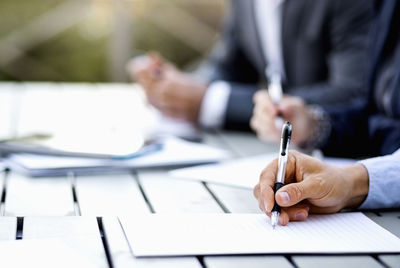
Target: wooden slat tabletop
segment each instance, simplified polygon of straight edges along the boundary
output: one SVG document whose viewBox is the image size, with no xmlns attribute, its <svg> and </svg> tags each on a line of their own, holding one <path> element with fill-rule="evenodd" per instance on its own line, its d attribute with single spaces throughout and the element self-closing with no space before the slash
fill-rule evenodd
<svg viewBox="0 0 400 268">
<path fill-rule="evenodd" d="M 37 178 L 33 179 L 11 172 L 7 178 L 7 192 L 5 200 L 5 216 L 67 216 L 76 215 L 74 207 L 73 193 L 70 180 L 66 177 L 44 178 Z"/>
<path fill-rule="evenodd" d="M 322 267 L 326 268 L 347 267 L 355 267 L 374 268 L 383 267 L 380 263 L 371 256 L 294 256 L 292 258 L 297 266 L 307 268 L 318 268 Z"/>
<path fill-rule="evenodd" d="M 154 171 L 150 172 L 138 172 L 139 181 L 148 200 L 155 212 L 159 213 L 194 212 L 210 213 L 219 212 L 223 212 L 223 210 L 219 207 L 217 202 L 213 198 L 201 182 L 193 181 L 187 181 L 171 178 L 168 177 L 165 171 Z"/>
<path fill-rule="evenodd" d="M 249 189 L 246 189 L 214 184 L 208 183 L 209 188 L 218 198 L 222 204 L 226 207 L 229 212 L 234 213 L 259 213 L 260 211 L 257 201 L 253 196 L 253 191 Z"/>
<path fill-rule="evenodd" d="M 17 223 L 17 218 L 15 217 L 0 217 L 0 241 L 7 240 L 14 240 L 16 239 Z"/>
<path fill-rule="evenodd" d="M 277 267 L 288 268 L 293 267 L 291 263 L 283 256 L 232 256 L 226 257 L 222 256 L 220 257 L 207 257 L 203 260 L 205 260 L 205 264 L 210 268 L 232 268 L 249 267 L 256 268 L 273 267 Z"/>
<path fill-rule="evenodd" d="M 133 175 L 129 174 L 124 175 L 113 175 L 91 176 L 78 176 L 75 181 L 75 188 L 81 215 L 86 216 L 93 216 L 134 215 L 144 213 L 149 213 L 148 207 L 141 193 L 138 185 Z"/>
<path fill-rule="evenodd" d="M 59 239 L 89 258 L 100 267 L 108 267 L 108 264 L 96 217 L 71 216 L 69 217 L 24 217 L 22 239 Z"/>
<path fill-rule="evenodd" d="M 134 258 L 117 217 L 127 215 L 135 217 L 150 213 L 259 213 L 259 208 L 251 190 L 195 181 L 186 181 L 168 177 L 167 170 L 151 170 L 122 174 L 108 174 L 85 176 L 70 175 L 56 178 L 30 178 L 11 171 L 0 173 L 0 191 L 1 195 L 0 212 L 0 240 L 57 238 L 91 259 L 100 267 L 210 267 L 214 268 L 237 267 L 333 267 L 341 266 L 350 267 L 400 267 L 400 255 L 295 256 L 291 255 L 273 256 L 210 256 L 162 258 Z M 6 126 L 0 130 L 0 136 L 36 130 L 52 122 L 50 118 L 44 118 L 42 123 L 37 116 L 45 117 L 48 112 L 58 107 L 51 100 L 57 101 L 57 91 L 72 99 L 93 91 L 98 92 L 92 95 L 102 103 L 93 104 L 94 110 L 103 106 L 113 90 L 125 106 L 130 104 L 130 99 L 142 94 L 132 94 L 131 90 L 137 90 L 132 85 L 117 84 L 107 85 L 39 83 L 0 83 L 0 119 Z M 204 143 L 230 151 L 236 158 L 277 151 L 277 146 L 260 142 L 254 135 L 236 132 L 206 132 L 204 136 Z M 390 212 L 367 212 L 367 216 L 391 232 L 400 237 L 400 210 Z M 132 107 L 124 108 L 122 104 L 118 109 L 122 113 L 133 113 Z M 41 101 L 38 111 L 34 102 L 47 97 L 47 101 Z M 53 111 L 63 117 L 67 116 L 65 111 Z M 119 122 L 130 118 L 125 115 Z M 122 98 L 126 92 L 130 98 Z M 112 118 L 107 116 L 106 121 L 111 122 Z M 78 107 L 83 106 L 83 102 L 79 101 Z M 91 116 L 95 115 L 95 111 L 91 111 Z"/>
<path fill-rule="evenodd" d="M 123 233 L 119 222 L 116 217 L 103 217 L 103 225 L 105 230 L 105 234 L 107 238 L 109 248 L 112 258 L 112 263 L 115 268 L 134 267 L 150 267 L 148 268 L 158 267 L 177 268 L 181 267 L 196 268 L 200 268 L 201 266 L 199 262 L 196 258 L 191 257 L 173 258 L 143 258 L 141 259 L 133 258 L 128 244 Z"/>
</svg>

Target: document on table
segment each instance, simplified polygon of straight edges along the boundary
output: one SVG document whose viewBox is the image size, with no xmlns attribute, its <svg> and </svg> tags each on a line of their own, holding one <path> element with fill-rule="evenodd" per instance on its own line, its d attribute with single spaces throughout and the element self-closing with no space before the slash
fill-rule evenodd
<svg viewBox="0 0 400 268">
<path fill-rule="evenodd" d="M 29 240 L 25 240 L 4 241 L 0 241 L 0 261 L 2 267 L 18 267 L 22 268 L 29 267 L 57 267 L 61 268 L 78 267 L 100 267 L 103 265 L 97 260 L 93 260 L 89 258 L 57 239 Z"/>
<path fill-rule="evenodd" d="M 71 157 L 58 157 L 27 154 L 16 154 L 12 155 L 7 159 L 7 163 L 16 170 L 32 176 L 49 176 L 64 175 L 69 172 L 84 173 L 91 173 L 124 170 L 144 168 L 161 167 L 175 167 L 216 162 L 229 158 L 229 152 L 199 143 L 190 142 L 176 138 L 170 137 L 162 140 L 162 149 L 136 158 L 125 160 L 109 160 Z"/>
<path fill-rule="evenodd" d="M 400 239 L 378 225 L 361 213 L 342 213 L 329 215 L 312 215 L 305 222 L 291 222 L 286 226 L 278 226 L 273 230 L 268 217 L 263 214 L 152 214 L 134 218 L 120 218 L 123 227 L 133 253 L 137 257 L 199 255 L 254 254 L 321 253 L 325 254 L 360 253 L 389 253 L 400 252 Z"/>
<path fill-rule="evenodd" d="M 253 188 L 258 182 L 262 171 L 267 165 L 271 161 L 277 157 L 276 154 L 268 154 L 251 157 L 236 159 L 220 163 L 199 166 L 179 169 L 170 171 L 169 175 L 175 178 L 197 180 L 233 186 L 248 188 Z M 324 158 L 323 161 L 329 164 L 340 166 L 352 164 L 356 161 L 351 159 L 329 158 Z"/>
</svg>

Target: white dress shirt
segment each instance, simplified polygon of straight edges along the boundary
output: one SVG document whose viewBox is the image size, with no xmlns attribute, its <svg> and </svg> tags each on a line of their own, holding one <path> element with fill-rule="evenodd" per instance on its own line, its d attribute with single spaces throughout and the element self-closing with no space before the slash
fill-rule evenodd
<svg viewBox="0 0 400 268">
<path fill-rule="evenodd" d="M 258 29 L 262 47 L 269 71 L 279 72 L 284 78 L 284 66 L 282 52 L 281 27 L 282 23 L 282 4 L 285 0 L 254 0 L 255 16 L 257 27 Z M 205 128 L 219 128 L 223 126 L 230 92 L 230 87 L 227 81 L 217 81 L 212 83 L 211 83 L 203 99 L 200 110 L 199 123 Z"/>
</svg>

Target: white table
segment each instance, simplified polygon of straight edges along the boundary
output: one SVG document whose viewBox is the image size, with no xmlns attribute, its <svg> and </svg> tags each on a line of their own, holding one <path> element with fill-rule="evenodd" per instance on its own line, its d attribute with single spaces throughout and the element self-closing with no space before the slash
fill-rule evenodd
<svg viewBox="0 0 400 268">
<path fill-rule="evenodd" d="M 139 171 L 128 174 L 117 175 L 77 176 L 54 178 L 27 178 L 12 171 L 0 173 L 1 212 L 0 221 L 0 240 L 43 238 L 59 238 L 94 260 L 101 267 L 208 267 L 212 268 L 235 267 L 347 267 L 400 267 L 400 255 L 374 255 L 304 256 L 289 255 L 259 256 L 200 256 L 194 257 L 137 259 L 132 256 L 117 218 L 120 215 L 139 215 L 145 213 L 196 212 L 228 213 L 259 212 L 258 206 L 250 190 L 199 182 L 167 178 L 165 169 L 155 171 Z M 41 91 L 44 102 L 39 105 L 35 115 L 46 114 L 46 96 L 54 96 L 58 92 L 74 92 L 78 90 L 107 92 L 112 91 L 121 95 L 134 91 L 130 85 L 57 84 L 49 83 L 42 84 L 30 83 L 0 83 L 0 120 L 2 126 L 0 135 L 16 133 L 25 128 L 29 129 L 31 111 L 26 111 L 27 107 L 36 107 L 34 102 L 39 100 L 30 96 L 31 92 Z M 251 134 L 228 132 L 204 133 L 204 142 L 230 151 L 237 157 L 249 156 L 276 150 L 276 146 L 261 143 Z M 372 219 L 396 235 L 400 237 L 400 211 L 393 212 L 365 213 Z"/>
</svg>

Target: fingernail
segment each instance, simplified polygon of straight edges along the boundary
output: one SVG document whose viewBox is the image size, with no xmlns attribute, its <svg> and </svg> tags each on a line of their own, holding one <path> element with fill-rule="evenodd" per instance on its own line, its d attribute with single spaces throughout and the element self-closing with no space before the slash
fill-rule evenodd
<svg viewBox="0 0 400 268">
<path fill-rule="evenodd" d="M 264 201 L 264 207 L 267 213 L 268 212 L 271 211 L 269 209 L 268 202 L 266 201 Z"/>
<path fill-rule="evenodd" d="M 282 204 L 289 204 L 290 202 L 290 198 L 288 193 L 286 192 L 279 192 L 278 194 L 282 201 Z"/>
<path fill-rule="evenodd" d="M 301 221 L 306 219 L 306 214 L 303 212 L 297 212 L 295 215 L 294 220 Z"/>
</svg>

